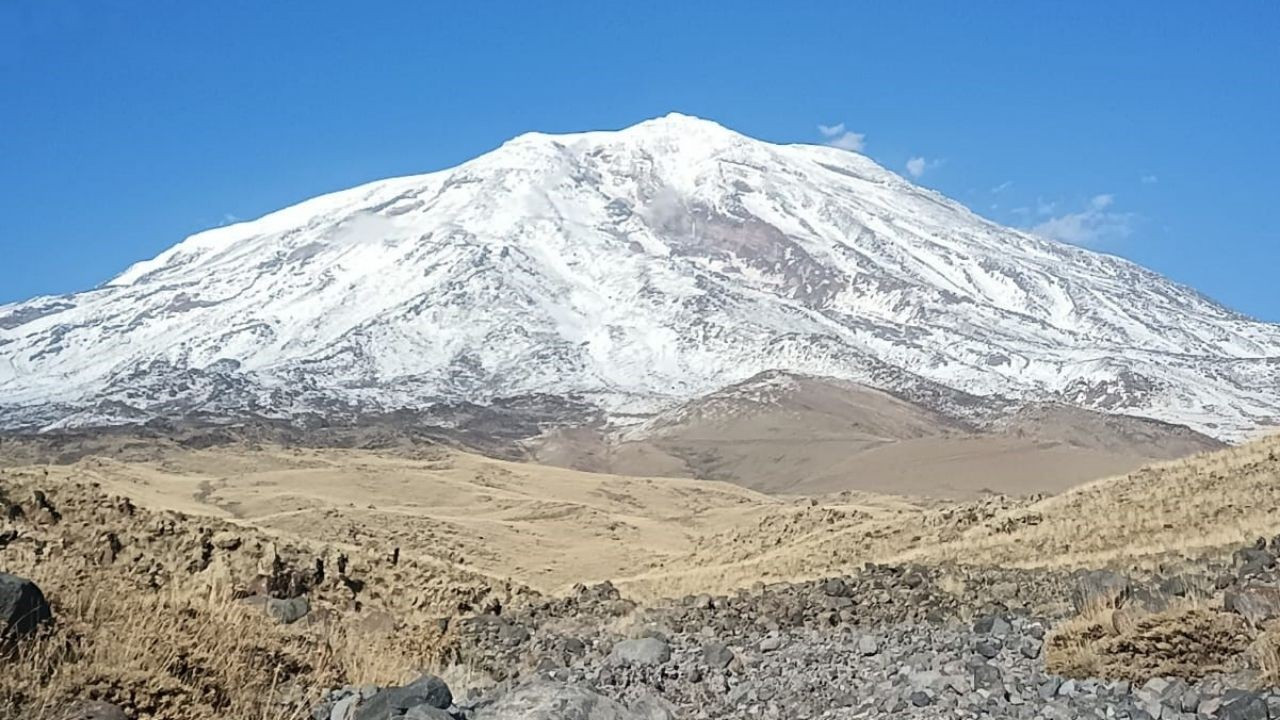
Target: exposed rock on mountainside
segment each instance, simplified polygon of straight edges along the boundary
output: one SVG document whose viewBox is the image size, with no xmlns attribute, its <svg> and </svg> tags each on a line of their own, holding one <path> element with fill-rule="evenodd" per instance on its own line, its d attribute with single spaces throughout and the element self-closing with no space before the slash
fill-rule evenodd
<svg viewBox="0 0 1280 720">
<path fill-rule="evenodd" d="M 148 462 L 183 451 L 264 447 L 370 450 L 411 459 L 432 458 L 448 445 L 505 460 L 527 460 L 596 473 L 722 480 L 766 492 L 814 494 L 848 491 L 866 491 L 964 499 L 990 493 L 1024 494 L 1055 491 L 1092 478 L 1126 472 L 1153 460 L 1170 459 L 1221 447 L 1222 443 L 1184 427 L 1133 416 L 1106 414 L 1060 405 L 1001 404 L 968 399 L 968 419 L 945 415 L 908 399 L 848 381 L 775 372 L 765 373 L 654 415 L 645 422 L 620 428 L 607 426 L 595 413 L 547 398 L 482 407 L 465 404 L 423 412 L 402 411 L 348 421 L 315 417 L 241 420 L 233 423 L 153 420 L 144 424 L 101 428 L 64 428 L 38 433 L 0 433 L 0 468 L 7 464 L 70 463 L 93 454 L 127 462 Z M 957 407 L 967 399 L 944 392 Z"/>
<path fill-rule="evenodd" d="M 307 201 L 256 220 L 200 233 L 92 291 L 0 306 L 0 426 L 41 427 L 140 422 L 153 417 L 342 416 L 543 396 L 606 410 L 615 421 L 658 411 L 771 369 L 854 380 L 911 398 L 923 387 L 971 397 L 1044 401 L 1171 421 L 1220 438 L 1239 439 L 1280 415 L 1280 328 L 1245 318 L 1132 263 L 995 225 L 936 193 L 922 189 L 857 154 L 828 147 L 765 144 L 700 119 L 671 115 L 616 132 L 521 136 L 478 158 L 443 172 L 381 181 Z M 945 392 L 925 407 L 955 415 Z"/>
</svg>

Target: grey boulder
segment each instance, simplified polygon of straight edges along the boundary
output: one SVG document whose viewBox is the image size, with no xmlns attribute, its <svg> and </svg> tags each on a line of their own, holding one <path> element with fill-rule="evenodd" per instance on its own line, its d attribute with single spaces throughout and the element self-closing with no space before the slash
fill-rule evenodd
<svg viewBox="0 0 1280 720">
<path fill-rule="evenodd" d="M 420 705 L 410 709 L 402 716 L 403 720 L 454 720 L 454 716 L 445 710 L 432 707 L 425 705 Z"/>
<path fill-rule="evenodd" d="M 35 631 L 39 626 L 52 620 L 52 613 L 49 605 L 39 587 L 33 582 L 22 577 L 0 572 L 0 634 L 10 637 L 20 637 Z"/>
<path fill-rule="evenodd" d="M 1078 614 L 1106 608 L 1121 608 L 1132 594 L 1132 585 L 1127 577 L 1111 571 L 1098 570 L 1084 572 L 1078 578 L 1072 593 L 1072 604 Z"/>
<path fill-rule="evenodd" d="M 712 642 L 705 645 L 702 649 L 702 656 L 705 663 L 710 667 L 716 669 L 722 669 L 728 666 L 734 658 L 734 654 L 725 644 L 718 642 Z"/>
<path fill-rule="evenodd" d="M 407 716 L 408 712 L 422 706 L 443 710 L 449 708 L 453 702 L 452 694 L 446 683 L 436 676 L 425 674 L 406 686 L 385 688 L 366 701 L 356 707 L 352 720 L 396 720 Z M 424 715 L 420 716 L 429 719 L 431 715 Z"/>
<path fill-rule="evenodd" d="M 1238 614 L 1251 624 L 1255 626 L 1260 626 L 1266 621 L 1280 616 L 1280 588 L 1268 586 L 1257 586 L 1227 592 L 1224 597 L 1224 605 L 1228 611 Z"/>
<path fill-rule="evenodd" d="M 59 720 L 128 720 L 127 716 L 121 708 L 111 703 L 96 701 L 85 701 L 78 703 L 62 714 L 58 716 Z"/>
<path fill-rule="evenodd" d="M 671 653 L 669 645 L 661 639 L 650 637 L 621 641 L 614 645 L 609 657 L 610 663 L 617 666 L 636 667 L 648 667 L 662 665 L 670 659 Z"/>
<path fill-rule="evenodd" d="M 671 716 L 667 709 L 654 703 L 646 703 L 634 709 L 630 709 L 613 700 L 588 689 L 574 685 L 544 681 L 540 681 L 517 688 L 500 696 L 494 701 L 476 709 L 473 720 L 670 720 Z"/>
<path fill-rule="evenodd" d="M 265 609 L 268 615 L 282 624 L 291 624 L 306 616 L 310 610 L 309 602 L 305 596 L 286 599 L 268 598 L 265 604 Z"/>
</svg>

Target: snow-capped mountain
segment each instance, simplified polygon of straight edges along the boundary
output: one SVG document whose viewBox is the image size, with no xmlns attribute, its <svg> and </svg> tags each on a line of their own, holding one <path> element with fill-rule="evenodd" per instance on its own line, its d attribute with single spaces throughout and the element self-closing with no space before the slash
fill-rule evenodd
<svg viewBox="0 0 1280 720">
<path fill-rule="evenodd" d="M 931 393 L 944 405 L 978 396 L 1058 402 L 1180 423 L 1233 440 L 1280 418 L 1280 326 L 1253 321 L 1133 263 L 1000 226 L 855 154 L 827 146 L 766 144 L 702 119 L 674 114 L 617 131 L 556 135 L 528 133 L 451 170 L 381 181 L 312 199 L 252 221 L 201 232 L 91 291 L 0 306 L 0 426 L 127 422 L 159 415 L 383 411 L 538 394 L 594 404 L 616 418 L 654 411 L 771 369 L 848 379 L 908 394 Z"/>
</svg>

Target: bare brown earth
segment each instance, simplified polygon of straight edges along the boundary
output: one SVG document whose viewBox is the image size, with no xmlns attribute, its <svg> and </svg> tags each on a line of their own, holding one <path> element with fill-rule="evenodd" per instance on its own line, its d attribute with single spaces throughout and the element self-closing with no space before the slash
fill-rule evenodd
<svg viewBox="0 0 1280 720">
<path fill-rule="evenodd" d="M 823 494 L 847 490 L 964 499 L 995 493 L 1020 494 L 1060 491 L 1090 479 L 1127 472 L 1154 461 L 1173 459 L 1223 447 L 1221 443 L 1185 428 L 1136 417 L 1108 415 L 1057 405 L 1032 405 L 977 422 L 955 420 L 873 388 L 834 379 L 768 374 L 709 395 L 654 418 L 642 426 L 619 432 L 579 429 L 552 432 L 529 444 L 534 458 L 541 463 L 591 471 L 633 475 L 688 477 L 721 480 L 768 493 Z"/>
</svg>

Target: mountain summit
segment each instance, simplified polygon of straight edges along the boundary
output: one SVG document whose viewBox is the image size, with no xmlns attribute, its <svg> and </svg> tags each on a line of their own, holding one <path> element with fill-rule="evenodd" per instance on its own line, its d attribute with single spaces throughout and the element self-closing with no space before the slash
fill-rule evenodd
<svg viewBox="0 0 1280 720">
<path fill-rule="evenodd" d="M 523 135 L 448 171 L 380 181 L 312 199 L 255 220 L 198 233 L 92 291 L 0 306 L 0 428 L 131 422 L 156 417 L 382 412 L 460 403 L 486 404 L 532 395 L 569 398 L 618 418 L 649 414 L 772 369 L 852 380 L 918 398 L 956 414 L 990 400 L 1052 402 L 1179 423 L 1220 438 L 1237 439 L 1280 418 L 1280 327 L 1251 320 L 1131 262 L 1000 226 L 851 152 L 824 146 L 767 144 L 698 118 L 673 114 L 618 131 Z"/>
</svg>

